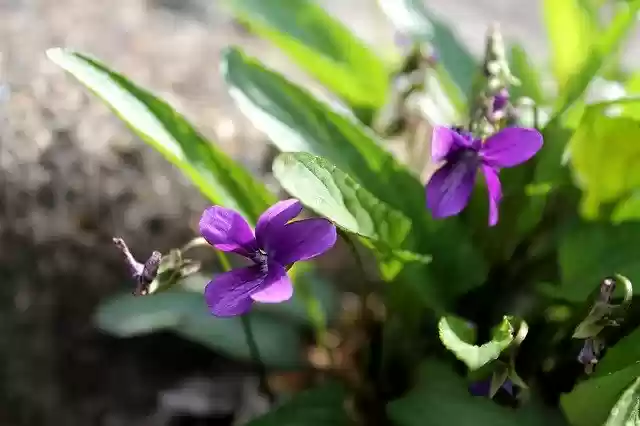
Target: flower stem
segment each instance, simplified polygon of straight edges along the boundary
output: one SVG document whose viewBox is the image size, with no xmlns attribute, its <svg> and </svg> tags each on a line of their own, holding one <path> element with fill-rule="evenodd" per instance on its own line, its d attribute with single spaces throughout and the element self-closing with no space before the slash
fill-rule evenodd
<svg viewBox="0 0 640 426">
<path fill-rule="evenodd" d="M 258 370 L 259 384 L 260 389 L 266 396 L 272 406 L 275 402 L 276 398 L 268 383 L 267 372 L 266 367 L 261 357 L 260 353 L 251 324 L 250 317 L 246 314 L 240 316 L 243 330 L 251 358 Z M 229 260 L 223 252 L 216 250 L 217 255 L 223 271 L 227 272 L 231 270 L 231 266 Z"/>
</svg>

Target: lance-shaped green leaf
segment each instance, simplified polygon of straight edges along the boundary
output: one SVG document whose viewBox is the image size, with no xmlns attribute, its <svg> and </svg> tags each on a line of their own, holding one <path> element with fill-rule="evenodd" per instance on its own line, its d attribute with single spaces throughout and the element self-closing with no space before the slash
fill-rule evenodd
<svg viewBox="0 0 640 426">
<path fill-rule="evenodd" d="M 590 13 L 582 4 L 581 0 L 545 0 L 543 3 L 544 21 L 551 46 L 552 66 L 557 82 L 562 89 L 587 58 L 593 39 L 597 34 L 597 28 L 596 23 L 592 21 Z"/>
<path fill-rule="evenodd" d="M 567 139 L 560 137 L 555 137 L 556 133 L 562 131 L 564 118 L 567 112 L 584 94 L 593 79 L 607 63 L 610 58 L 614 56 L 635 24 L 637 14 L 640 10 L 640 0 L 633 0 L 627 3 L 626 7 L 620 8 L 608 27 L 593 44 L 588 56 L 578 71 L 576 71 L 561 92 L 550 119 L 543 131 L 545 139 L 545 148 L 538 154 L 534 180 L 536 184 L 547 183 L 554 184 L 562 174 L 561 158 L 564 152 Z"/>
<path fill-rule="evenodd" d="M 570 392 L 561 396 L 561 405 L 566 416 L 572 426 L 602 426 L 610 415 L 612 409 L 624 391 L 640 377 L 640 363 L 636 363 L 626 368 L 600 377 L 593 377 L 580 383 Z"/>
<path fill-rule="evenodd" d="M 118 295 L 104 302 L 97 311 L 95 318 L 96 324 L 105 331 L 120 337 L 129 337 L 167 330 L 172 331 L 185 338 L 232 357 L 247 361 L 253 360 L 246 339 L 240 317 L 226 318 L 218 318 L 211 315 L 207 308 L 202 293 L 186 291 L 167 290 L 169 291 L 147 296 L 135 297 L 130 294 Z M 290 321 L 282 320 L 263 312 L 250 312 L 249 316 L 261 358 L 267 366 L 282 368 L 297 368 L 305 365 L 300 355 L 303 349 L 298 327 Z"/>
<path fill-rule="evenodd" d="M 312 0 L 281 0 L 277 1 L 253 0 L 228 0 L 227 3 L 237 17 L 248 24 L 253 31 L 272 42 L 292 58 L 296 63 L 353 106 L 376 109 L 384 104 L 389 83 L 389 76 L 381 60 L 342 24 L 328 14 Z"/>
<path fill-rule="evenodd" d="M 305 391 L 294 396 L 288 401 L 264 415 L 248 423 L 247 426 L 345 426 L 351 424 L 345 408 L 345 402 L 348 396 L 344 388 L 338 384 L 330 382 L 319 387 Z"/>
<path fill-rule="evenodd" d="M 273 170 L 275 177 L 287 192 L 298 199 L 308 208 L 332 221 L 338 226 L 347 231 L 363 237 L 382 242 L 394 248 L 400 247 L 411 228 L 411 223 L 403 214 L 394 210 L 371 194 L 347 174 L 324 158 L 301 152 L 299 153 L 282 153 L 275 160 Z"/>
<path fill-rule="evenodd" d="M 477 62 L 468 49 L 458 38 L 452 27 L 437 17 L 429 11 L 422 0 L 378 0 L 379 5 L 395 26 L 401 33 L 410 35 L 415 41 L 432 44 L 440 62 L 459 90 L 454 99 L 461 97 L 465 98 L 471 94 L 474 77 L 478 69 Z"/>
<path fill-rule="evenodd" d="M 501 323 L 494 329 L 491 341 L 487 342 L 480 346 L 474 344 L 475 338 L 475 331 L 465 320 L 452 316 L 441 317 L 438 326 L 440 339 L 444 346 L 452 352 L 461 361 L 465 363 L 470 370 L 476 370 L 480 368 L 499 357 L 502 352 L 513 342 L 514 336 L 514 329 L 508 317 L 505 317 Z"/>
<path fill-rule="evenodd" d="M 157 150 L 166 158 L 184 172 L 202 192 L 206 196 L 213 202 L 237 210 L 252 222 L 276 199 L 262 183 L 252 177 L 250 173 L 231 159 L 197 132 L 186 119 L 165 102 L 130 81 L 120 74 L 111 70 L 97 60 L 78 52 L 62 49 L 52 49 L 47 52 L 49 59 L 67 71 L 103 100 L 139 137 Z"/>
<path fill-rule="evenodd" d="M 604 426 L 640 426 L 640 379 L 637 379 L 632 385 L 627 388 L 613 408 Z"/>
<path fill-rule="evenodd" d="M 513 43 L 510 47 L 508 53 L 509 59 L 509 63 L 512 74 L 520 80 L 520 84 L 512 86 L 510 89 L 512 99 L 517 99 L 524 96 L 533 99 L 537 104 L 542 104 L 545 99 L 544 92 L 541 85 L 541 78 L 539 72 L 521 45 Z"/>
</svg>

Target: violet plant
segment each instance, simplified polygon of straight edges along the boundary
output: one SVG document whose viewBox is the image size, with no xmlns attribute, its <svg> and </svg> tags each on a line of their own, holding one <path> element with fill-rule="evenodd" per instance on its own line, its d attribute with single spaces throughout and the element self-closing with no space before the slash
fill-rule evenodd
<svg viewBox="0 0 640 426">
<path fill-rule="evenodd" d="M 250 426 L 291 425 L 528 425 L 615 426 L 640 424 L 640 312 L 633 302 L 633 282 L 640 279 L 640 259 L 636 249 L 640 236 L 640 170 L 635 163 L 640 153 L 640 74 L 624 68 L 618 61 L 623 44 L 631 33 L 640 10 L 640 1 L 541 0 L 551 52 L 550 71 L 541 70 L 520 45 L 503 40 L 497 25 L 488 29 L 484 56 L 478 61 L 449 27 L 418 0 L 378 0 L 397 30 L 403 52 L 386 61 L 311 0 L 229 0 L 229 10 L 253 31 L 278 47 L 331 94 L 329 103 L 234 46 L 222 53 L 220 71 L 238 107 L 281 153 L 273 161 L 273 174 L 286 196 L 283 202 L 260 181 L 203 136 L 167 103 L 90 56 L 65 49 L 51 49 L 47 56 L 97 94 L 141 137 L 185 173 L 211 203 L 200 220 L 200 235 L 184 247 L 139 263 L 118 238 L 137 290 L 105 301 L 96 314 L 97 326 L 122 337 L 167 329 L 228 356 L 255 363 L 262 377 L 262 390 L 272 398 L 272 410 L 250 422 Z M 352 253 L 359 270 L 346 281 L 306 261 L 338 252 L 341 240 Z M 287 371 L 312 371 L 303 390 L 288 398 L 268 387 L 269 377 Z M 215 274 L 186 256 L 200 246 L 218 257 Z M 604 5 L 616 11 L 608 21 L 600 17 Z"/>
</svg>

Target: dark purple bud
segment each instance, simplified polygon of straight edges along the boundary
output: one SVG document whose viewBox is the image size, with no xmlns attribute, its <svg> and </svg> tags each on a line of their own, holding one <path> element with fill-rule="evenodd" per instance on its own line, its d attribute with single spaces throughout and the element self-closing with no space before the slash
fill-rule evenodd
<svg viewBox="0 0 640 426">
<path fill-rule="evenodd" d="M 493 102 L 493 114 L 499 114 L 503 112 L 507 106 L 510 98 L 508 90 L 506 88 L 502 88 L 494 97 Z"/>
<path fill-rule="evenodd" d="M 578 361 L 585 366 L 585 370 L 587 374 L 591 374 L 594 370 L 595 366 L 599 360 L 599 356 L 604 348 L 604 346 L 600 340 L 596 338 L 589 338 L 584 341 L 583 346 L 578 356 Z"/>
<path fill-rule="evenodd" d="M 131 273 L 136 282 L 136 287 L 133 293 L 135 296 L 148 294 L 150 285 L 156 277 L 162 256 L 160 252 L 154 251 L 144 264 L 140 263 L 134 258 L 124 240 L 120 238 L 113 238 L 114 244 L 120 249 L 124 256 Z"/>
<path fill-rule="evenodd" d="M 487 379 L 472 383 L 469 387 L 469 392 L 474 396 L 480 396 L 484 397 L 489 396 L 491 388 L 491 379 Z M 514 395 L 514 388 L 513 384 L 509 378 L 502 384 L 501 389 L 502 389 L 512 396 Z"/>
</svg>

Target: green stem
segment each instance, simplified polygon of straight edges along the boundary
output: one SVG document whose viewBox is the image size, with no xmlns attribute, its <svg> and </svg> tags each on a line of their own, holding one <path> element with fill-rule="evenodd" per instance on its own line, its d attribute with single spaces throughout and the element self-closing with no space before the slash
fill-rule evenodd
<svg viewBox="0 0 640 426">
<path fill-rule="evenodd" d="M 260 385 L 260 390 L 266 395 L 269 402 L 272 406 L 276 400 L 275 396 L 268 383 L 266 366 L 262 360 L 260 353 L 251 324 L 250 317 L 246 314 L 240 316 L 243 330 L 251 358 L 258 369 L 258 373 Z M 224 271 L 227 272 L 231 271 L 231 265 L 227 257 L 223 252 L 216 250 L 217 257 Z"/>
</svg>

